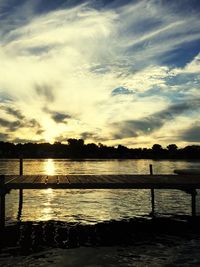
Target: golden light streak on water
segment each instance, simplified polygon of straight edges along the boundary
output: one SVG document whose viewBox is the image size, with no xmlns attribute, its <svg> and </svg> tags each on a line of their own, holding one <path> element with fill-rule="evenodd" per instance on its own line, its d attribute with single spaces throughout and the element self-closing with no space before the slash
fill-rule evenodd
<svg viewBox="0 0 200 267">
<path fill-rule="evenodd" d="M 47 188 L 49 189 L 44 190 L 44 193 L 48 194 L 49 196 L 49 194 L 52 195 L 53 193 L 53 189 L 51 188 Z"/>
<path fill-rule="evenodd" d="M 51 188 L 47 188 L 49 189 L 43 190 L 43 192 L 45 196 L 44 195 L 44 199 L 45 203 L 44 201 L 41 212 L 42 216 L 42 219 L 45 221 L 52 219 L 52 212 L 53 214 L 52 204 L 54 201 L 54 190 Z"/>
<path fill-rule="evenodd" d="M 46 207 L 48 208 L 44 208 L 42 212 L 43 212 L 42 220 L 47 221 L 51 219 L 52 219 L 52 208 L 50 207 Z"/>
<path fill-rule="evenodd" d="M 44 172 L 48 175 L 55 175 L 55 161 L 52 159 L 47 159 L 44 163 Z"/>
</svg>

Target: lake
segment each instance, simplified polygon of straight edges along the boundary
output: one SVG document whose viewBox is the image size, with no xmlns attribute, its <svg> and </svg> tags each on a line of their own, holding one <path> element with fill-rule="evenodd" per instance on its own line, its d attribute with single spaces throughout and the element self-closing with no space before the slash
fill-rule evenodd
<svg viewBox="0 0 200 267">
<path fill-rule="evenodd" d="M 21 221 L 42 221 L 53 220 L 91 224 L 108 220 L 119 220 L 129 218 L 144 216 L 148 216 L 151 211 L 150 190 L 59 190 L 48 189 L 44 190 L 24 190 L 24 200 Z M 200 161 L 166 160 L 77 160 L 55 159 L 44 159 L 38 160 L 32 159 L 24 160 L 24 174 L 45 174 L 49 175 L 80 174 L 149 174 L 149 164 L 153 164 L 153 170 L 154 174 L 172 174 L 174 169 L 191 168 L 200 168 Z M 187 215 L 191 214 L 191 196 L 182 191 L 176 190 L 155 190 L 155 208 L 157 215 L 167 216 L 178 215 Z M 11 223 L 17 221 L 18 203 L 19 192 L 13 189 L 11 193 L 6 195 L 6 222 Z M 19 174 L 19 160 L 2 159 L 0 162 L 0 174 Z M 197 194 L 197 213 L 199 215 L 200 199 Z"/>
</svg>

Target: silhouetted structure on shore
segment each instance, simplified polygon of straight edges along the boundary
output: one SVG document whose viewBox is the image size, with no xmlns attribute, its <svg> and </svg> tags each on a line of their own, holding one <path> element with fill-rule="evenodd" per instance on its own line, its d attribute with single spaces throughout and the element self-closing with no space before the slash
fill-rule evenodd
<svg viewBox="0 0 200 267">
<path fill-rule="evenodd" d="M 127 148 L 126 146 L 120 145 L 116 147 L 108 146 L 101 144 L 96 144 L 92 143 L 88 144 L 84 144 L 84 139 L 71 139 L 73 138 L 67 140 L 69 144 L 63 144 L 59 142 L 55 142 L 54 144 L 46 143 L 34 143 L 16 144 L 8 142 L 0 142 L 0 158 L 19 158 L 22 154 L 24 158 L 59 158 L 82 159 L 86 159 L 84 158 L 93 159 L 149 159 L 200 159 L 200 145 L 195 145 L 188 146 L 179 149 L 176 144 L 171 144 L 164 148 L 160 144 L 155 144 L 150 148 Z"/>
</svg>

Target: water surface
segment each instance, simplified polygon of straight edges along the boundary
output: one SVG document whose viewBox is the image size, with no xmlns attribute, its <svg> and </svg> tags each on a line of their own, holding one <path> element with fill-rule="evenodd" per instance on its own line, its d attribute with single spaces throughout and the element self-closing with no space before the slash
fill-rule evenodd
<svg viewBox="0 0 200 267">
<path fill-rule="evenodd" d="M 77 222 L 93 224 L 107 220 L 117 220 L 149 215 L 151 211 L 150 190 L 60 190 L 47 189 L 43 190 L 24 190 L 24 199 L 23 210 L 21 220 L 26 221 L 58 220 L 70 222 Z M 149 174 L 149 164 L 153 164 L 153 168 L 154 174 L 172 174 L 174 169 L 191 168 L 200 168 L 200 161 L 186 161 L 164 160 L 160 161 L 146 160 L 79 160 L 81 161 L 53 159 L 31 160 L 24 160 L 24 174 L 46 174 L 50 175 L 79 174 Z M 182 191 L 176 190 L 155 190 L 156 212 L 161 215 L 189 215 L 191 212 L 191 196 Z M 13 190 L 6 197 L 6 219 L 7 223 L 16 221 L 18 209 L 18 190 Z M 19 174 L 19 160 L 0 160 L 0 174 Z M 197 195 L 197 212 L 199 212 L 200 200 Z"/>
</svg>

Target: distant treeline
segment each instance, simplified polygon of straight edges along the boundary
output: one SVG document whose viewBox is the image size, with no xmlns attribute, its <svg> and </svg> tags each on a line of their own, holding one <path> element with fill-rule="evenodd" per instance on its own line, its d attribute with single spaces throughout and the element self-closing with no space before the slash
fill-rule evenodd
<svg viewBox="0 0 200 267">
<path fill-rule="evenodd" d="M 120 145 L 116 147 L 108 146 L 101 144 L 96 144 L 92 143 L 88 144 L 84 144 L 84 139 L 71 139 L 73 138 L 67 140 L 68 144 L 63 144 L 59 142 L 55 142 L 54 144 L 46 143 L 34 143 L 16 144 L 8 142 L 0 142 L 0 158 L 18 158 L 22 156 L 25 158 L 70 158 L 75 159 L 92 158 L 90 159 L 97 158 L 102 159 L 104 158 L 109 159 L 113 158 L 120 159 L 152 159 L 150 158 L 159 159 L 200 159 L 200 145 L 195 145 L 187 146 L 184 148 L 178 148 L 176 144 L 169 144 L 165 149 L 159 144 L 155 144 L 150 148 L 127 148 L 126 146 Z"/>
</svg>

